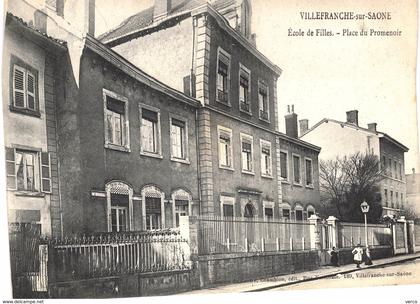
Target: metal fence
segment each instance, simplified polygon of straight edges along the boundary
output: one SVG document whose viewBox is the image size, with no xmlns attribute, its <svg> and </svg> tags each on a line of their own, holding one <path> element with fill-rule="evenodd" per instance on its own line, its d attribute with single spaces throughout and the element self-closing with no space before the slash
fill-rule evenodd
<svg viewBox="0 0 420 304">
<path fill-rule="evenodd" d="M 232 217 L 228 218 L 223 218 L 216 216 L 202 216 L 198 218 L 199 254 L 231 253 L 248 252 L 281 251 L 289 251 L 310 250 L 310 224 L 306 222 L 282 221 L 270 221 L 259 219 L 254 219 L 236 218 Z"/>
<path fill-rule="evenodd" d="M 343 222 L 338 225 L 338 244 L 339 248 L 344 248 L 353 247 L 358 244 L 362 244 L 361 245 L 366 247 L 365 228 L 364 224 L 358 223 L 347 223 Z M 392 246 L 392 232 L 391 228 L 387 225 L 383 224 L 367 224 L 367 240 L 369 246 Z"/>
<path fill-rule="evenodd" d="M 187 241 L 182 238 L 178 231 L 150 231 L 152 232 L 124 233 L 66 238 L 62 240 L 54 240 L 50 242 L 50 248 L 52 255 L 53 264 L 56 281 L 72 280 L 76 279 L 112 276 L 124 274 L 190 269 L 190 253 Z"/>
</svg>

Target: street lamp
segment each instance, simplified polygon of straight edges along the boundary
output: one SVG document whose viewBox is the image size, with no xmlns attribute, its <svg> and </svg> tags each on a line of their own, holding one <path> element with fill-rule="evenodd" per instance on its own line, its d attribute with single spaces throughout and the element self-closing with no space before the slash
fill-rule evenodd
<svg viewBox="0 0 420 304">
<path fill-rule="evenodd" d="M 367 214 L 369 211 L 369 207 L 368 203 L 364 200 L 360 206 L 362 211 L 364 215 L 365 227 L 365 243 L 366 247 L 368 247 L 368 243 L 367 226 Z"/>
</svg>

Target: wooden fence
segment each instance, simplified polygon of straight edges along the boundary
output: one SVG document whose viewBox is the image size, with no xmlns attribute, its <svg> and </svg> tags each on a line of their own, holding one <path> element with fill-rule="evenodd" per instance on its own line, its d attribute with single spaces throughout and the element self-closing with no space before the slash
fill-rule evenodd
<svg viewBox="0 0 420 304">
<path fill-rule="evenodd" d="M 126 274 L 190 269 L 190 253 L 187 241 L 182 238 L 178 231 L 167 231 L 152 231 L 148 232 L 108 234 L 101 235 L 66 238 L 62 240 L 52 240 L 49 244 L 54 272 L 54 281 L 61 281 L 112 276 Z"/>
<path fill-rule="evenodd" d="M 364 224 L 360 223 L 347 223 L 343 222 L 338 225 L 338 248 L 346 248 L 353 247 L 358 244 L 362 244 L 361 245 L 366 247 L 365 228 Z M 388 225 L 382 224 L 368 224 L 367 226 L 368 246 L 392 246 L 392 229 Z"/>
<path fill-rule="evenodd" d="M 223 218 L 216 216 L 202 216 L 198 218 L 199 254 L 203 255 L 207 254 L 224 253 L 254 252 L 275 251 L 301 251 L 310 249 L 310 226 L 309 222 L 280 221 L 268 221 L 260 219 L 230 218 Z"/>
</svg>

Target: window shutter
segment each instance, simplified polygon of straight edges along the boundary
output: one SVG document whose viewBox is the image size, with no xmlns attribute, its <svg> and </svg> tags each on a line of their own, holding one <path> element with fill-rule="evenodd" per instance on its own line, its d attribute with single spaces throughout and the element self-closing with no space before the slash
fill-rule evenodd
<svg viewBox="0 0 420 304">
<path fill-rule="evenodd" d="M 49 193 L 51 193 L 51 167 L 50 156 L 48 152 L 42 152 L 41 155 L 41 188 L 42 192 Z"/>
<path fill-rule="evenodd" d="M 32 110 L 36 110 L 35 97 L 35 78 L 32 74 L 28 73 L 27 74 L 27 98 L 28 108 Z"/>
<path fill-rule="evenodd" d="M 16 66 L 14 67 L 13 80 L 13 88 L 14 106 L 19 107 L 24 107 L 25 105 L 25 91 L 24 93 L 25 87 L 25 75 L 24 71 Z"/>
<path fill-rule="evenodd" d="M 12 148 L 6 147 L 6 165 L 7 185 L 7 189 L 12 190 L 17 190 L 16 177 L 15 156 L 15 152 L 14 148 Z"/>
</svg>

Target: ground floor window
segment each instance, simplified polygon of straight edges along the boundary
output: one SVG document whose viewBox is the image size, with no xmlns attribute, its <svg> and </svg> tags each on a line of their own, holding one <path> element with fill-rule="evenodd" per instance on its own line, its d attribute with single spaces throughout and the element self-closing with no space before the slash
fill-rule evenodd
<svg viewBox="0 0 420 304">
<path fill-rule="evenodd" d="M 286 219 L 290 220 L 290 209 L 282 209 L 282 217 Z"/>
<path fill-rule="evenodd" d="M 112 232 L 116 232 L 127 231 L 128 229 L 127 221 L 128 215 L 128 208 L 124 207 L 111 207 L 111 220 Z"/>
<path fill-rule="evenodd" d="M 180 222 L 179 220 L 180 216 L 185 216 L 189 215 L 189 201 L 187 200 L 175 200 L 175 223 L 176 227 L 179 227 Z"/>
<path fill-rule="evenodd" d="M 115 181 L 107 184 L 105 188 L 106 190 L 107 201 L 108 211 L 108 232 L 122 232 L 131 230 L 132 224 L 132 199 L 133 191 L 131 187 L 124 183 L 119 181 Z"/>
<path fill-rule="evenodd" d="M 147 230 L 154 229 L 158 229 L 162 228 L 161 204 L 161 198 L 148 197 L 147 196 L 145 200 L 146 210 L 146 228 Z"/>
</svg>

